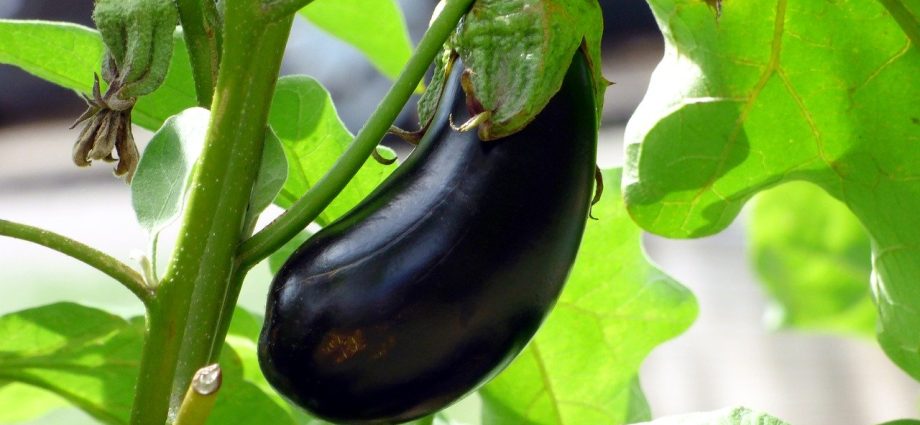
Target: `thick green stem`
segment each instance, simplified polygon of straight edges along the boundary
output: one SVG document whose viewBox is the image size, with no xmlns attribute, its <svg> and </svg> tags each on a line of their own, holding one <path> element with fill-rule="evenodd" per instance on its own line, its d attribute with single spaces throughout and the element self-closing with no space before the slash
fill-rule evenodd
<svg viewBox="0 0 920 425">
<path fill-rule="evenodd" d="M 187 45 L 195 83 L 198 105 L 204 107 L 210 107 L 219 68 L 222 39 L 220 20 L 216 5 L 214 0 L 176 0 L 185 41 Z"/>
<path fill-rule="evenodd" d="M 313 1 L 314 0 L 263 0 L 263 10 L 269 19 L 285 19 Z"/>
<path fill-rule="evenodd" d="M 437 18 L 426 33 L 398 79 L 348 148 L 329 171 L 300 199 L 286 212 L 242 245 L 239 257 L 242 268 L 248 269 L 279 248 L 318 216 L 341 191 L 367 160 L 398 115 L 448 37 L 474 0 L 449 0 Z"/>
<path fill-rule="evenodd" d="M 142 276 L 135 270 L 114 258 L 89 246 L 53 232 L 35 227 L 0 219 L 0 235 L 20 239 L 38 244 L 62 253 L 83 262 L 115 279 L 139 298 L 146 305 L 152 304 L 154 295 L 152 289 L 146 285 Z"/>
<path fill-rule="evenodd" d="M 909 9 L 905 6 L 901 0 L 879 0 L 892 16 L 914 45 L 916 47 L 920 47 L 920 23 L 917 16 L 913 15 Z"/>
<path fill-rule="evenodd" d="M 262 17 L 260 0 L 236 0 L 227 2 L 224 20 L 224 51 L 211 110 L 211 120 L 204 148 L 198 164 L 180 234 L 170 266 L 160 285 L 157 308 L 151 309 L 148 318 L 148 334 L 144 349 L 132 416 L 132 424 L 162 425 L 166 422 L 168 411 L 177 407 L 195 371 L 206 365 L 213 340 L 224 340 L 215 333 L 231 278 L 236 271 L 235 253 L 244 230 L 246 211 L 258 170 L 270 104 L 292 20 L 270 22 Z"/>
</svg>

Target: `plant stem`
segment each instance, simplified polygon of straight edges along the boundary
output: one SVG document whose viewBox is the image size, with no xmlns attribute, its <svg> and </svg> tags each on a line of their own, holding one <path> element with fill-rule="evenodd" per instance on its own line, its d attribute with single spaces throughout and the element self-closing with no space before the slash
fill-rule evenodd
<svg viewBox="0 0 920 425">
<path fill-rule="evenodd" d="M 211 120 L 204 147 L 191 188 L 181 231 L 169 268 L 162 280 L 158 294 L 160 302 L 148 315 L 148 333 L 144 348 L 132 415 L 132 424 L 164 425 L 168 411 L 176 409 L 195 371 L 206 365 L 213 340 L 223 341 L 224 335 L 215 335 L 230 280 L 236 269 L 234 257 L 242 236 L 247 207 L 258 171 L 270 104 L 293 17 L 280 22 L 270 22 L 261 15 L 261 0 L 227 1 L 224 19 L 224 50 L 212 106 Z"/>
<path fill-rule="evenodd" d="M 214 0 L 176 0 L 185 41 L 187 45 L 195 83 L 198 105 L 204 107 L 210 107 L 212 100 L 215 84 L 218 75 L 222 38 L 220 20 L 216 5 Z"/>
<path fill-rule="evenodd" d="M 313 1 L 314 0 L 263 0 L 263 9 L 269 19 L 284 19 L 295 13 Z"/>
<path fill-rule="evenodd" d="M 216 400 L 222 381 L 222 372 L 218 364 L 213 364 L 200 369 L 196 373 L 186 393 L 176 418 L 175 425 L 204 425 L 214 407 Z"/>
<path fill-rule="evenodd" d="M 914 16 L 906 6 L 899 0 L 879 0 L 895 20 L 914 45 L 916 47 L 920 47 L 920 22 L 918 22 L 918 17 Z"/>
<path fill-rule="evenodd" d="M 432 24 L 397 80 L 372 115 L 347 149 L 328 172 L 300 199 L 278 218 L 241 245 L 239 257 L 241 268 L 248 269 L 282 246 L 319 215 L 350 181 L 367 160 L 398 115 L 448 37 L 474 0 L 449 0 L 437 18 Z"/>
<path fill-rule="evenodd" d="M 146 305 L 150 305 L 154 298 L 153 290 L 145 284 L 143 277 L 135 270 L 114 258 L 89 246 L 59 234 L 32 226 L 0 219 L 0 235 L 20 239 L 38 244 L 62 253 L 83 262 L 115 279 L 135 295 Z"/>
</svg>

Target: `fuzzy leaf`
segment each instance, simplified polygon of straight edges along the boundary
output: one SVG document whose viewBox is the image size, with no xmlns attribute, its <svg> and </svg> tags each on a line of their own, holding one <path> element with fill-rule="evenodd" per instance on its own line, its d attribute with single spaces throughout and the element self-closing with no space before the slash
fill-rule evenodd
<svg viewBox="0 0 920 425">
<path fill-rule="evenodd" d="M 444 48 L 448 51 L 455 51 L 468 71 L 464 76 L 470 83 L 463 86 L 467 97 L 474 99 L 490 116 L 477 127 L 480 138 L 484 140 L 494 140 L 520 131 L 538 115 L 559 89 L 572 59 L 582 44 L 593 72 L 598 120 L 607 83 L 600 72 L 600 45 L 603 21 L 600 7 L 597 2 L 580 0 L 480 0 L 475 3 Z M 446 63 L 443 54 L 436 63 L 435 75 L 429 88 L 419 101 L 419 114 L 423 125 L 430 120 L 439 98 Z"/>
</svg>

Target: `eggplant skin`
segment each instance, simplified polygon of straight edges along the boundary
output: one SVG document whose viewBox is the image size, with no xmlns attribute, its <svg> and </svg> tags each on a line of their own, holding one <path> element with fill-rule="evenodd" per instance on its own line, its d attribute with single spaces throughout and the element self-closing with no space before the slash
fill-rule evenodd
<svg viewBox="0 0 920 425">
<path fill-rule="evenodd" d="M 593 86 L 589 67 L 580 51 L 571 64 L 561 89 L 533 122 L 516 134 L 495 141 L 481 142 L 475 131 L 459 133 L 448 124 L 449 113 L 458 122 L 470 116 L 459 82 L 460 63 L 454 65 L 434 120 L 416 150 L 383 184 L 350 212 L 309 239 L 285 263 L 272 282 L 259 347 L 259 362 L 266 378 L 282 395 L 316 416 L 333 422 L 365 424 L 402 422 L 432 414 L 474 390 L 502 370 L 525 347 L 558 298 L 575 259 L 588 214 L 593 189 L 597 133 Z"/>
</svg>

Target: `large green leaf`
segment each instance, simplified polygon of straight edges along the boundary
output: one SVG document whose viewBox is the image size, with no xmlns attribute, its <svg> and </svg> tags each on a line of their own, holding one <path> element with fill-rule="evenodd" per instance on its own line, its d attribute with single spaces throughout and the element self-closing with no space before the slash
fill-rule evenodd
<svg viewBox="0 0 920 425">
<path fill-rule="evenodd" d="M 622 424 L 650 418 L 649 412 L 636 378 L 641 363 L 654 347 L 684 331 L 695 319 L 697 308 L 696 300 L 688 290 L 656 268 L 646 257 L 641 246 L 641 232 L 631 221 L 623 207 L 619 191 L 620 169 L 605 171 L 604 176 L 608 189 L 599 203 L 593 207 L 593 214 L 599 219 L 589 221 L 574 269 L 557 305 L 526 350 L 498 377 L 482 389 L 484 424 Z"/>
<path fill-rule="evenodd" d="M 636 425 L 788 425 L 786 422 L 764 413 L 753 411 L 747 408 L 741 407 L 737 407 L 711 412 L 690 414 L 664 418 L 650 422 L 646 422 Z"/>
<path fill-rule="evenodd" d="M 870 242 L 863 227 L 846 206 L 834 199 L 812 184 L 801 182 L 793 182 L 762 193 L 755 198 L 748 228 L 752 262 L 774 304 L 770 315 L 775 326 L 871 335 L 875 332 L 876 313 L 868 285 L 871 271 Z"/>
<path fill-rule="evenodd" d="M 14 382 L 0 382 L 0 424 L 19 423 L 35 419 L 51 411 L 68 405 L 66 400 L 52 393 L 30 385 Z"/>
<path fill-rule="evenodd" d="M 853 0 L 844 2 L 791 2 L 787 0 L 757 0 L 722 3 L 721 17 L 705 2 L 697 0 L 651 0 L 651 5 L 667 42 L 665 56 L 654 73 L 648 93 L 626 129 L 627 162 L 623 188 L 631 216 L 649 231 L 673 237 L 699 237 L 721 231 L 736 217 L 742 205 L 758 191 L 786 181 L 807 179 L 845 203 L 861 221 L 873 240 L 873 290 L 879 314 L 878 338 L 887 355 L 915 378 L 920 379 L 920 285 L 920 214 L 920 145 L 920 54 L 917 17 L 908 13 L 904 1 Z"/>
<path fill-rule="evenodd" d="M 59 303 L 9 314 L 0 318 L 0 379 L 28 384 L 50 391 L 62 397 L 102 422 L 110 424 L 125 424 L 130 412 L 140 355 L 143 327 L 135 326 L 123 319 L 105 312 L 70 303 Z"/>
<path fill-rule="evenodd" d="M 43 389 L 65 399 L 102 422 L 109 424 L 127 424 L 133 399 L 135 382 L 140 360 L 144 329 L 143 318 L 126 320 L 99 310 L 70 303 L 58 303 L 0 316 L 0 382 L 27 384 L 37 389 Z M 232 348 L 227 348 L 222 356 L 221 363 L 224 374 L 224 382 L 210 424 L 294 423 L 289 413 L 254 383 L 244 378 L 246 365 Z M 0 405 L 29 404 L 23 398 L 33 393 L 26 391 L 3 391 L 0 387 Z"/>
<path fill-rule="evenodd" d="M 412 46 L 404 20 L 396 0 L 316 0 L 300 11 L 301 15 L 320 28 L 360 50 L 381 73 L 393 79 L 397 77 L 412 53 Z"/>
<path fill-rule="evenodd" d="M 344 151 L 353 138 L 339 118 L 329 95 L 322 85 L 310 77 L 297 75 L 279 78 L 270 113 L 270 123 L 284 146 L 288 160 L 288 179 L 275 202 L 286 209 L 320 179 Z M 395 167 L 382 165 L 370 159 L 317 220 L 320 224 L 327 224 L 353 207 L 377 186 Z"/>
<path fill-rule="evenodd" d="M 104 47 L 100 35 L 95 30 L 78 25 L 58 22 L 0 20 L 0 63 L 13 65 L 50 82 L 91 95 L 94 74 L 99 74 Z M 155 131 L 169 117 L 196 104 L 193 78 L 186 48 L 180 31 L 175 36 L 176 43 L 168 75 L 162 86 L 154 92 L 139 99 L 132 112 L 132 119 L 136 124 Z"/>
</svg>

